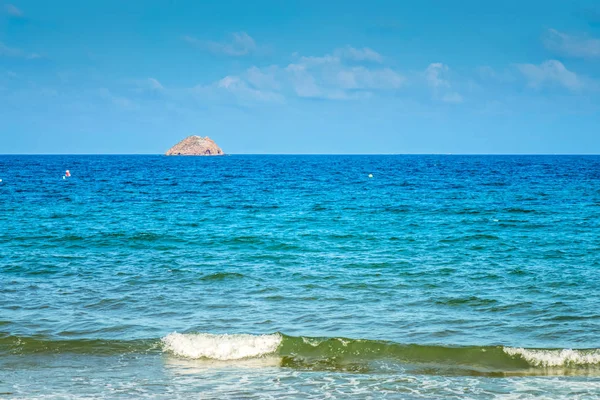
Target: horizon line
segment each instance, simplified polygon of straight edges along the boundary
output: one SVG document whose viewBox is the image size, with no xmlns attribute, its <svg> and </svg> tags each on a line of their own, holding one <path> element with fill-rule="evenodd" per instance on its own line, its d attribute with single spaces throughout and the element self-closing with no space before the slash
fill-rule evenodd
<svg viewBox="0 0 600 400">
<path fill-rule="evenodd" d="M 211 157 L 234 156 L 412 156 L 427 155 L 450 156 L 599 156 L 600 153 L 226 153 L 222 155 L 172 155 L 168 156 L 163 153 L 0 153 L 0 156 L 154 156 L 194 158 L 197 157 Z"/>
</svg>

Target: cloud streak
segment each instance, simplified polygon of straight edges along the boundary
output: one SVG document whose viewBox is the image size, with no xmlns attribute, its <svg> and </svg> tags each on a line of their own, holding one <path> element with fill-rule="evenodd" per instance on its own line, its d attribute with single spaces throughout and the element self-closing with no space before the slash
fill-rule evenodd
<svg viewBox="0 0 600 400">
<path fill-rule="evenodd" d="M 236 76 L 227 76 L 216 83 L 216 88 L 222 89 L 243 99 L 250 100 L 256 100 L 266 102 L 279 102 L 283 101 L 283 97 L 279 94 L 272 91 L 265 90 L 261 90 L 248 84 L 248 82 Z"/>
<path fill-rule="evenodd" d="M 539 65 L 529 64 L 517 64 L 516 67 L 527 80 L 530 88 L 540 89 L 549 86 L 557 86 L 566 88 L 572 91 L 577 91 L 583 88 L 582 80 L 577 74 L 568 70 L 559 60 L 547 60 Z"/>
<path fill-rule="evenodd" d="M 463 103 L 463 97 L 459 93 L 452 90 L 450 82 L 446 76 L 449 70 L 448 66 L 442 63 L 431 63 L 424 72 L 425 79 L 433 94 L 433 99 L 448 103 Z"/>
<path fill-rule="evenodd" d="M 262 103 L 282 103 L 286 100 L 283 95 L 277 91 L 255 85 L 249 81 L 249 70 L 243 76 L 229 75 L 217 81 L 207 85 L 197 85 L 188 91 L 198 100 L 211 100 L 211 102 L 218 102 L 228 103 L 232 100 L 240 104 L 246 105 Z"/>
<path fill-rule="evenodd" d="M 284 70 L 293 90 L 298 97 L 333 99 L 355 99 L 369 97 L 376 91 L 391 91 L 399 89 L 405 82 L 405 77 L 390 68 L 369 66 L 352 64 L 348 65 L 347 61 L 357 62 L 361 61 L 382 63 L 384 57 L 370 49 L 366 48 L 359 50 L 348 46 L 344 48 L 334 50 L 333 53 L 318 57 L 301 57 L 296 61 L 288 65 Z"/>
<path fill-rule="evenodd" d="M 600 58 L 600 39 L 579 35 L 572 35 L 558 31 L 554 29 L 549 29 L 544 36 L 544 45 L 550 50 L 562 55 L 581 58 Z"/>
<path fill-rule="evenodd" d="M 153 78 L 148 78 L 145 82 L 148 88 L 152 90 L 163 90 L 164 88 L 163 86 L 157 79 Z"/>
<path fill-rule="evenodd" d="M 192 90 L 196 95 L 221 96 L 226 93 L 245 103 L 252 101 L 281 103 L 292 97 L 309 99 L 348 100 L 365 99 L 382 92 L 392 92 L 401 88 L 405 82 L 405 77 L 390 68 L 372 64 L 383 62 L 383 56 L 367 48 L 357 49 L 348 46 L 321 56 L 301 56 L 293 54 L 294 61 L 286 65 L 274 65 L 260 68 L 255 65 L 238 75 L 229 75 L 209 85 L 198 85 Z"/>
</svg>

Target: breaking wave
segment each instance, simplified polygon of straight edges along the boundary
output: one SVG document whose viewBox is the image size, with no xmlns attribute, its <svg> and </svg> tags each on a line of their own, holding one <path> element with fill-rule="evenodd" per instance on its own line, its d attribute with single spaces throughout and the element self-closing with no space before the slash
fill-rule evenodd
<svg viewBox="0 0 600 400">
<path fill-rule="evenodd" d="M 559 367 L 596 366 L 600 367 L 600 349 L 579 350 L 567 349 L 531 349 L 504 347 L 503 351 L 507 354 L 514 357 L 519 357 L 524 360 L 530 365 L 536 367 Z"/>
<path fill-rule="evenodd" d="M 259 335 L 243 334 L 181 333 L 174 332 L 160 339 L 145 339 L 129 341 L 90 339 L 56 340 L 34 337 L 0 336 L 0 355 L 19 355 L 53 353 L 68 353 L 102 355 L 115 355 L 127 353 L 164 354 L 179 358 L 228 362 L 265 358 L 277 358 L 281 367 L 297 369 L 364 372 L 380 368 L 407 368 L 429 374 L 456 374 L 497 376 L 526 374 L 531 375 L 571 375 L 575 374 L 600 375 L 600 349 L 533 349 L 497 346 L 456 346 L 401 344 L 395 342 L 360 339 L 304 337 L 289 336 L 279 333 Z"/>
<path fill-rule="evenodd" d="M 223 335 L 203 333 L 191 334 L 171 333 L 162 339 L 163 349 L 175 355 L 183 357 L 196 359 L 201 358 L 220 360 L 235 360 L 259 357 L 274 353 L 278 348 L 282 341 L 282 335 L 278 334 L 262 335 L 236 334 L 231 335 L 227 334 L 221 334 Z"/>
</svg>

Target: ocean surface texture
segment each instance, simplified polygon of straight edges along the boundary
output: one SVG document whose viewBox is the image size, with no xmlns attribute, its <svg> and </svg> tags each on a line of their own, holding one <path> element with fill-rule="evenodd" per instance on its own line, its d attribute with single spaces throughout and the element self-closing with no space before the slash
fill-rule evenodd
<svg viewBox="0 0 600 400">
<path fill-rule="evenodd" d="M 107 156 L 0 156 L 0 397 L 15 399 L 47 398 L 258 399 L 356 398 L 433 399 L 600 399 L 600 156 L 244 156 L 221 157 Z M 73 176 L 62 179 L 68 168 Z"/>
</svg>

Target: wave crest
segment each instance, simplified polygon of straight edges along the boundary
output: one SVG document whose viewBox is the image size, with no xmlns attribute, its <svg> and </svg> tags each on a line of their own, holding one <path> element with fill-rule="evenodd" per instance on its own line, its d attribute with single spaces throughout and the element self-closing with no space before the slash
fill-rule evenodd
<svg viewBox="0 0 600 400">
<path fill-rule="evenodd" d="M 115 340 L 95 339 L 81 339 L 57 340 L 51 337 L 25 337 L 0 334 L 0 358 L 6 355 L 61 354 L 65 353 L 99 355 L 140 354 L 153 354 L 164 352 L 182 359 L 224 361 L 255 360 L 278 359 L 282 367 L 313 370 L 366 371 L 377 369 L 383 364 L 386 368 L 399 367 L 422 373 L 500 376 L 527 375 L 587 375 L 600 376 L 600 348 L 580 349 L 538 349 L 502 346 L 452 346 L 407 344 L 385 341 L 336 337 L 319 337 L 289 336 L 279 333 L 259 335 L 245 334 L 178 333 L 174 332 L 160 339 Z"/>
<path fill-rule="evenodd" d="M 184 334 L 174 332 L 162 338 L 163 349 L 175 355 L 182 357 L 196 359 L 204 358 L 218 360 L 235 360 L 259 357 L 274 353 L 278 348 L 282 341 L 282 337 L 279 333 L 273 334 L 261 335 L 239 334 L 210 334 L 206 333 Z"/>
<path fill-rule="evenodd" d="M 503 351 L 507 354 L 514 357 L 520 357 L 526 361 L 529 365 L 537 367 L 556 367 L 579 366 L 591 366 L 600 364 L 600 349 L 586 350 L 558 349 L 553 350 L 533 349 L 503 347 Z"/>
</svg>

